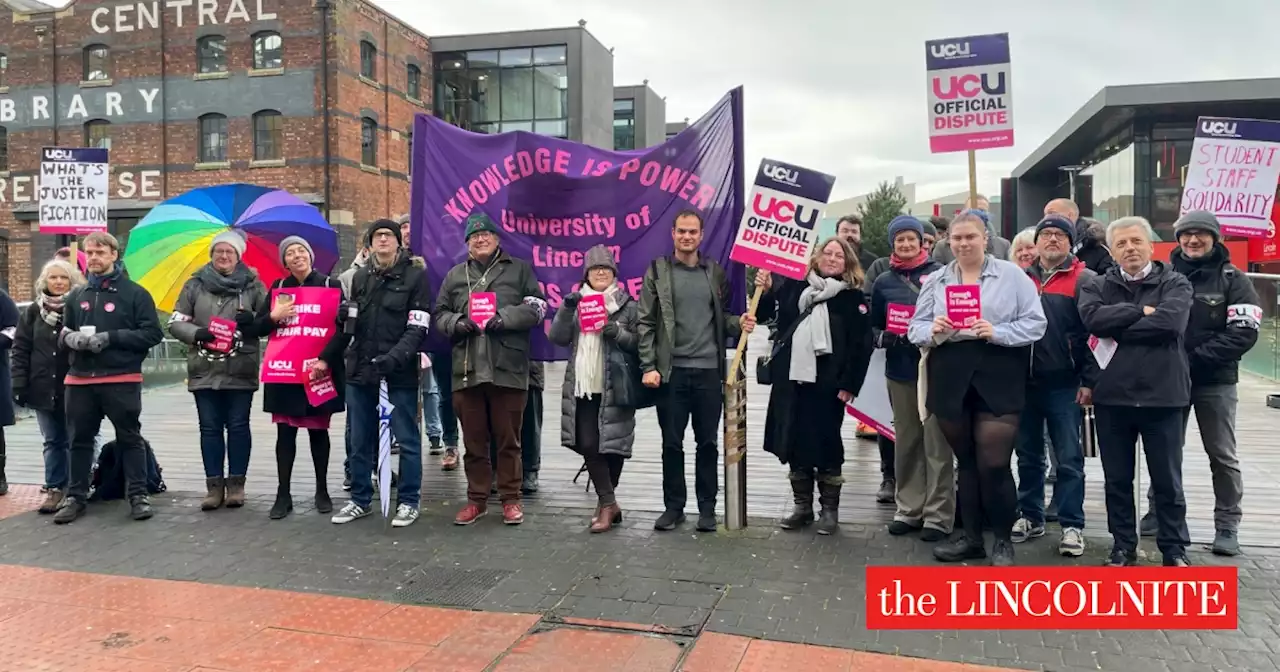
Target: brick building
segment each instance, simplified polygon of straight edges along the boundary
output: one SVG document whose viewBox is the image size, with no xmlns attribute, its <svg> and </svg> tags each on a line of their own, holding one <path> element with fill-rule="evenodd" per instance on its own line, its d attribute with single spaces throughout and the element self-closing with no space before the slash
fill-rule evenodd
<svg viewBox="0 0 1280 672">
<path fill-rule="evenodd" d="M 98 146 L 111 148 L 110 231 L 124 239 L 137 220 L 159 202 L 193 188 L 235 181 L 286 189 L 325 211 L 338 231 L 345 258 L 352 256 L 357 229 L 373 219 L 409 211 L 408 161 L 413 115 L 431 111 L 431 59 L 426 36 L 364 0 L 78 0 L 59 10 L 34 0 L 0 0 L 0 232 L 7 232 L 7 244 L 0 245 L 2 280 L 16 300 L 30 298 L 33 269 L 51 257 L 60 241 L 38 232 L 36 198 L 40 148 L 44 146 Z"/>
</svg>

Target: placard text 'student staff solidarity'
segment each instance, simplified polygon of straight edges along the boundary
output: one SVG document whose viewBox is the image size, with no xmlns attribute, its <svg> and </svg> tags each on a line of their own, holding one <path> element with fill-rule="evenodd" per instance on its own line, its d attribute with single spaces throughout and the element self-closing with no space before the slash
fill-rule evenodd
<svg viewBox="0 0 1280 672">
<path fill-rule="evenodd" d="M 532 151 L 520 151 L 506 157 L 501 162 L 492 164 L 464 187 L 459 188 L 444 206 L 445 214 L 460 225 L 478 205 L 482 205 L 512 183 L 537 174 L 554 174 L 569 175 L 572 167 L 578 175 L 600 177 L 616 169 L 618 181 L 636 180 L 644 186 L 657 188 L 667 193 L 676 194 L 695 208 L 706 209 L 714 202 L 716 191 L 715 186 L 703 182 L 697 174 L 652 160 L 631 159 L 619 165 L 606 161 L 586 160 L 581 166 L 571 167 L 572 155 L 569 151 L 540 148 Z"/>
</svg>

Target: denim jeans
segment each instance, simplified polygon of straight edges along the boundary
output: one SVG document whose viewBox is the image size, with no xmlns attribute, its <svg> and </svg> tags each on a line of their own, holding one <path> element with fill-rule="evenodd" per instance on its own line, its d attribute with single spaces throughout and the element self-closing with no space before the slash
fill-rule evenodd
<svg viewBox="0 0 1280 672">
<path fill-rule="evenodd" d="M 443 434 L 443 425 L 441 419 L 441 400 L 438 383 L 435 377 L 434 367 L 422 371 L 422 399 L 423 419 L 426 430 L 426 436 L 436 442 L 441 441 Z"/>
<path fill-rule="evenodd" d="M 38 426 L 43 437 L 44 445 L 43 454 L 45 470 L 45 487 L 49 489 L 64 490 L 68 487 L 70 475 L 70 443 L 68 426 L 63 410 L 45 411 L 35 411 Z"/>
<path fill-rule="evenodd" d="M 459 421 L 453 404 L 452 377 L 452 358 L 450 353 L 429 354 L 433 363 L 432 370 L 436 381 L 439 394 L 439 414 L 442 427 L 443 443 L 447 446 L 457 447 L 459 443 Z"/>
<path fill-rule="evenodd" d="M 366 509 L 370 506 L 373 495 L 372 476 L 377 464 L 380 444 L 379 386 L 348 384 L 346 400 L 351 432 L 351 445 L 350 467 L 352 483 L 351 496 L 354 503 Z M 405 504 L 415 508 L 419 506 L 422 475 L 421 437 L 416 415 L 418 388 L 388 388 L 388 398 L 393 407 L 391 415 L 391 430 L 400 447 L 397 492 L 399 504 Z M 389 487 L 388 482 L 380 487 Z"/>
<path fill-rule="evenodd" d="M 202 458 L 207 478 L 216 478 L 224 476 L 224 457 L 226 461 L 226 476 L 245 476 L 248 470 L 252 441 L 250 426 L 250 416 L 254 394 L 254 390 L 196 390 L 194 394 L 197 408 Z"/>
<path fill-rule="evenodd" d="M 1030 384 L 1026 387 L 1026 403 L 1021 415 L 1016 446 L 1018 470 L 1018 497 L 1021 516 L 1034 523 L 1043 524 L 1045 520 L 1045 482 L 1047 463 L 1044 437 L 1046 424 L 1052 448 L 1058 461 L 1057 479 L 1054 489 L 1054 498 L 1059 508 L 1059 520 L 1062 527 L 1084 528 L 1084 457 L 1080 438 L 1081 410 L 1076 403 L 1077 387 L 1046 387 Z"/>
</svg>

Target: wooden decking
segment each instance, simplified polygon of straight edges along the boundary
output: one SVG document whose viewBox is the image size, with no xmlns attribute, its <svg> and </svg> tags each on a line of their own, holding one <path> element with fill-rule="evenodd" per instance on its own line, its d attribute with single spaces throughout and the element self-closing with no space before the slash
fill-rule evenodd
<svg viewBox="0 0 1280 672">
<path fill-rule="evenodd" d="M 1280 450 L 1280 411 L 1266 407 L 1266 394 L 1280 391 L 1280 385 L 1249 376 L 1241 381 L 1237 430 L 1246 491 L 1244 521 L 1239 535 L 1245 545 L 1280 547 Z M 170 490 L 195 491 L 204 489 L 194 401 L 183 385 L 150 389 L 145 396 L 143 430 L 155 449 Z M 569 507 L 592 507 L 595 495 L 585 492 L 586 476 L 573 483 L 582 459 L 559 444 L 559 392 L 564 364 L 549 364 L 547 370 L 540 493 L 536 495 L 542 502 Z M 748 512 L 750 516 L 779 517 L 789 505 L 790 495 L 783 465 L 760 449 L 769 388 L 751 382 L 749 390 L 748 467 Z M 627 463 L 618 495 L 623 508 L 646 511 L 662 510 L 660 436 L 653 410 L 640 412 L 634 458 Z M 888 522 L 892 508 L 875 504 L 873 495 L 880 482 L 879 459 L 875 442 L 855 439 L 852 420 L 846 422 L 846 488 L 842 506 L 843 522 Z M 1185 450 L 1184 479 L 1193 541 L 1209 541 L 1213 533 L 1213 495 L 1209 468 L 1193 419 Z M 25 420 L 6 430 L 10 482 L 40 484 L 43 480 L 41 439 L 34 420 Z M 254 446 L 249 473 L 249 494 L 267 495 L 275 490 L 274 448 L 275 432 L 266 414 L 256 411 L 253 417 Z M 447 473 L 439 469 L 439 456 L 424 456 L 423 502 L 425 506 L 456 505 L 465 495 L 465 478 L 460 470 Z M 1086 517 L 1089 535 L 1106 534 L 1100 461 L 1093 459 L 1087 461 Z M 337 497 L 342 476 L 342 417 L 335 417 L 333 435 L 334 454 L 329 468 L 331 493 Z M 294 471 L 295 495 L 304 495 L 312 489 L 310 457 L 306 447 L 301 445 Z M 692 509 L 692 432 L 686 440 L 690 505 Z"/>
</svg>

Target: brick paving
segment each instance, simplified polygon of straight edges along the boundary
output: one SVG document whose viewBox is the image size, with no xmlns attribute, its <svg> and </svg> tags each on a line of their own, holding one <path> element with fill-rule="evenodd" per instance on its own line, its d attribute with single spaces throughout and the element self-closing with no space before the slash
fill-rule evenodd
<svg viewBox="0 0 1280 672">
<path fill-rule="evenodd" d="M 150 646 L 168 657 L 208 648 L 152 641 L 161 636 L 110 635 L 123 627 L 92 610 L 132 612 L 126 633 L 168 633 L 180 625 L 220 643 L 217 632 L 248 643 L 228 648 L 230 658 L 140 659 L 165 669 L 309 669 L 277 657 L 294 651 L 336 660 L 348 655 L 392 669 L 411 669 L 425 657 L 440 657 L 419 669 L 535 669 L 555 651 L 573 651 L 555 639 L 469 637 L 451 651 L 445 629 L 460 616 L 417 610 L 442 608 L 529 616 L 521 632 L 588 631 L 588 651 L 609 651 L 645 669 L 777 669 L 770 661 L 795 659 L 778 642 L 833 648 L 803 655 L 834 661 L 831 669 L 895 670 L 891 665 L 941 661 L 1033 670 L 1109 670 L 1178 672 L 1280 669 L 1280 553 L 1262 548 L 1228 561 L 1240 569 L 1239 630 L 1207 632 L 1118 631 L 870 631 L 863 624 L 865 565 L 933 565 L 928 546 L 914 539 L 890 537 L 880 525 L 845 524 L 836 538 L 819 538 L 810 532 L 784 533 L 758 518 L 744 531 L 697 534 L 687 527 L 671 534 L 652 531 L 653 514 L 630 511 L 622 527 L 604 536 L 585 532 L 590 511 L 530 503 L 525 525 L 512 528 L 491 517 L 465 529 L 450 524 L 456 503 L 429 502 L 418 524 L 398 531 L 376 516 L 339 527 L 304 504 L 283 522 L 266 519 L 270 497 L 251 497 L 245 509 L 201 513 L 197 493 L 168 493 L 156 498 L 157 517 L 145 523 L 131 522 L 123 502 L 94 504 L 84 519 L 62 527 L 31 511 L 0 520 L 0 562 L 78 574 L 29 574 L 17 581 L 0 574 L 0 618 L 16 609 L 22 637 L 53 637 L 62 648 L 13 645 L 9 627 L 0 623 L 6 655 L 49 656 L 49 667 L 4 667 L 10 659 L 0 655 L 0 669 L 63 669 L 91 653 L 127 658 L 119 649 Z M 1056 555 L 1053 533 L 1018 547 L 1019 563 L 1053 568 L 1073 563 Z M 709 638 L 709 647 L 746 648 L 735 667 L 728 667 L 732 654 L 678 655 L 652 638 L 686 649 L 710 633 L 749 640 Z M 30 631 L 35 601 L 62 604 L 57 631 Z M 115 587 L 122 577 L 180 581 L 162 590 L 127 590 Z M 208 584 L 249 589 L 226 598 L 207 597 Z M 97 623 L 113 629 L 95 641 L 82 630 Z M 258 599 L 263 589 L 291 591 L 302 596 Z M 1094 544 L 1081 563 L 1100 563 L 1102 547 Z M 1194 549 L 1194 563 L 1228 562 Z M 170 623 L 174 618 L 217 623 L 224 627 Z M 391 640 L 375 655 L 369 637 Z M 575 666 L 567 655 L 557 669 L 607 669 Z M 893 655 L 867 664 L 861 654 Z M 339 602 L 311 601 L 325 595 Z M 318 669 L 346 669 L 335 663 Z"/>
</svg>

